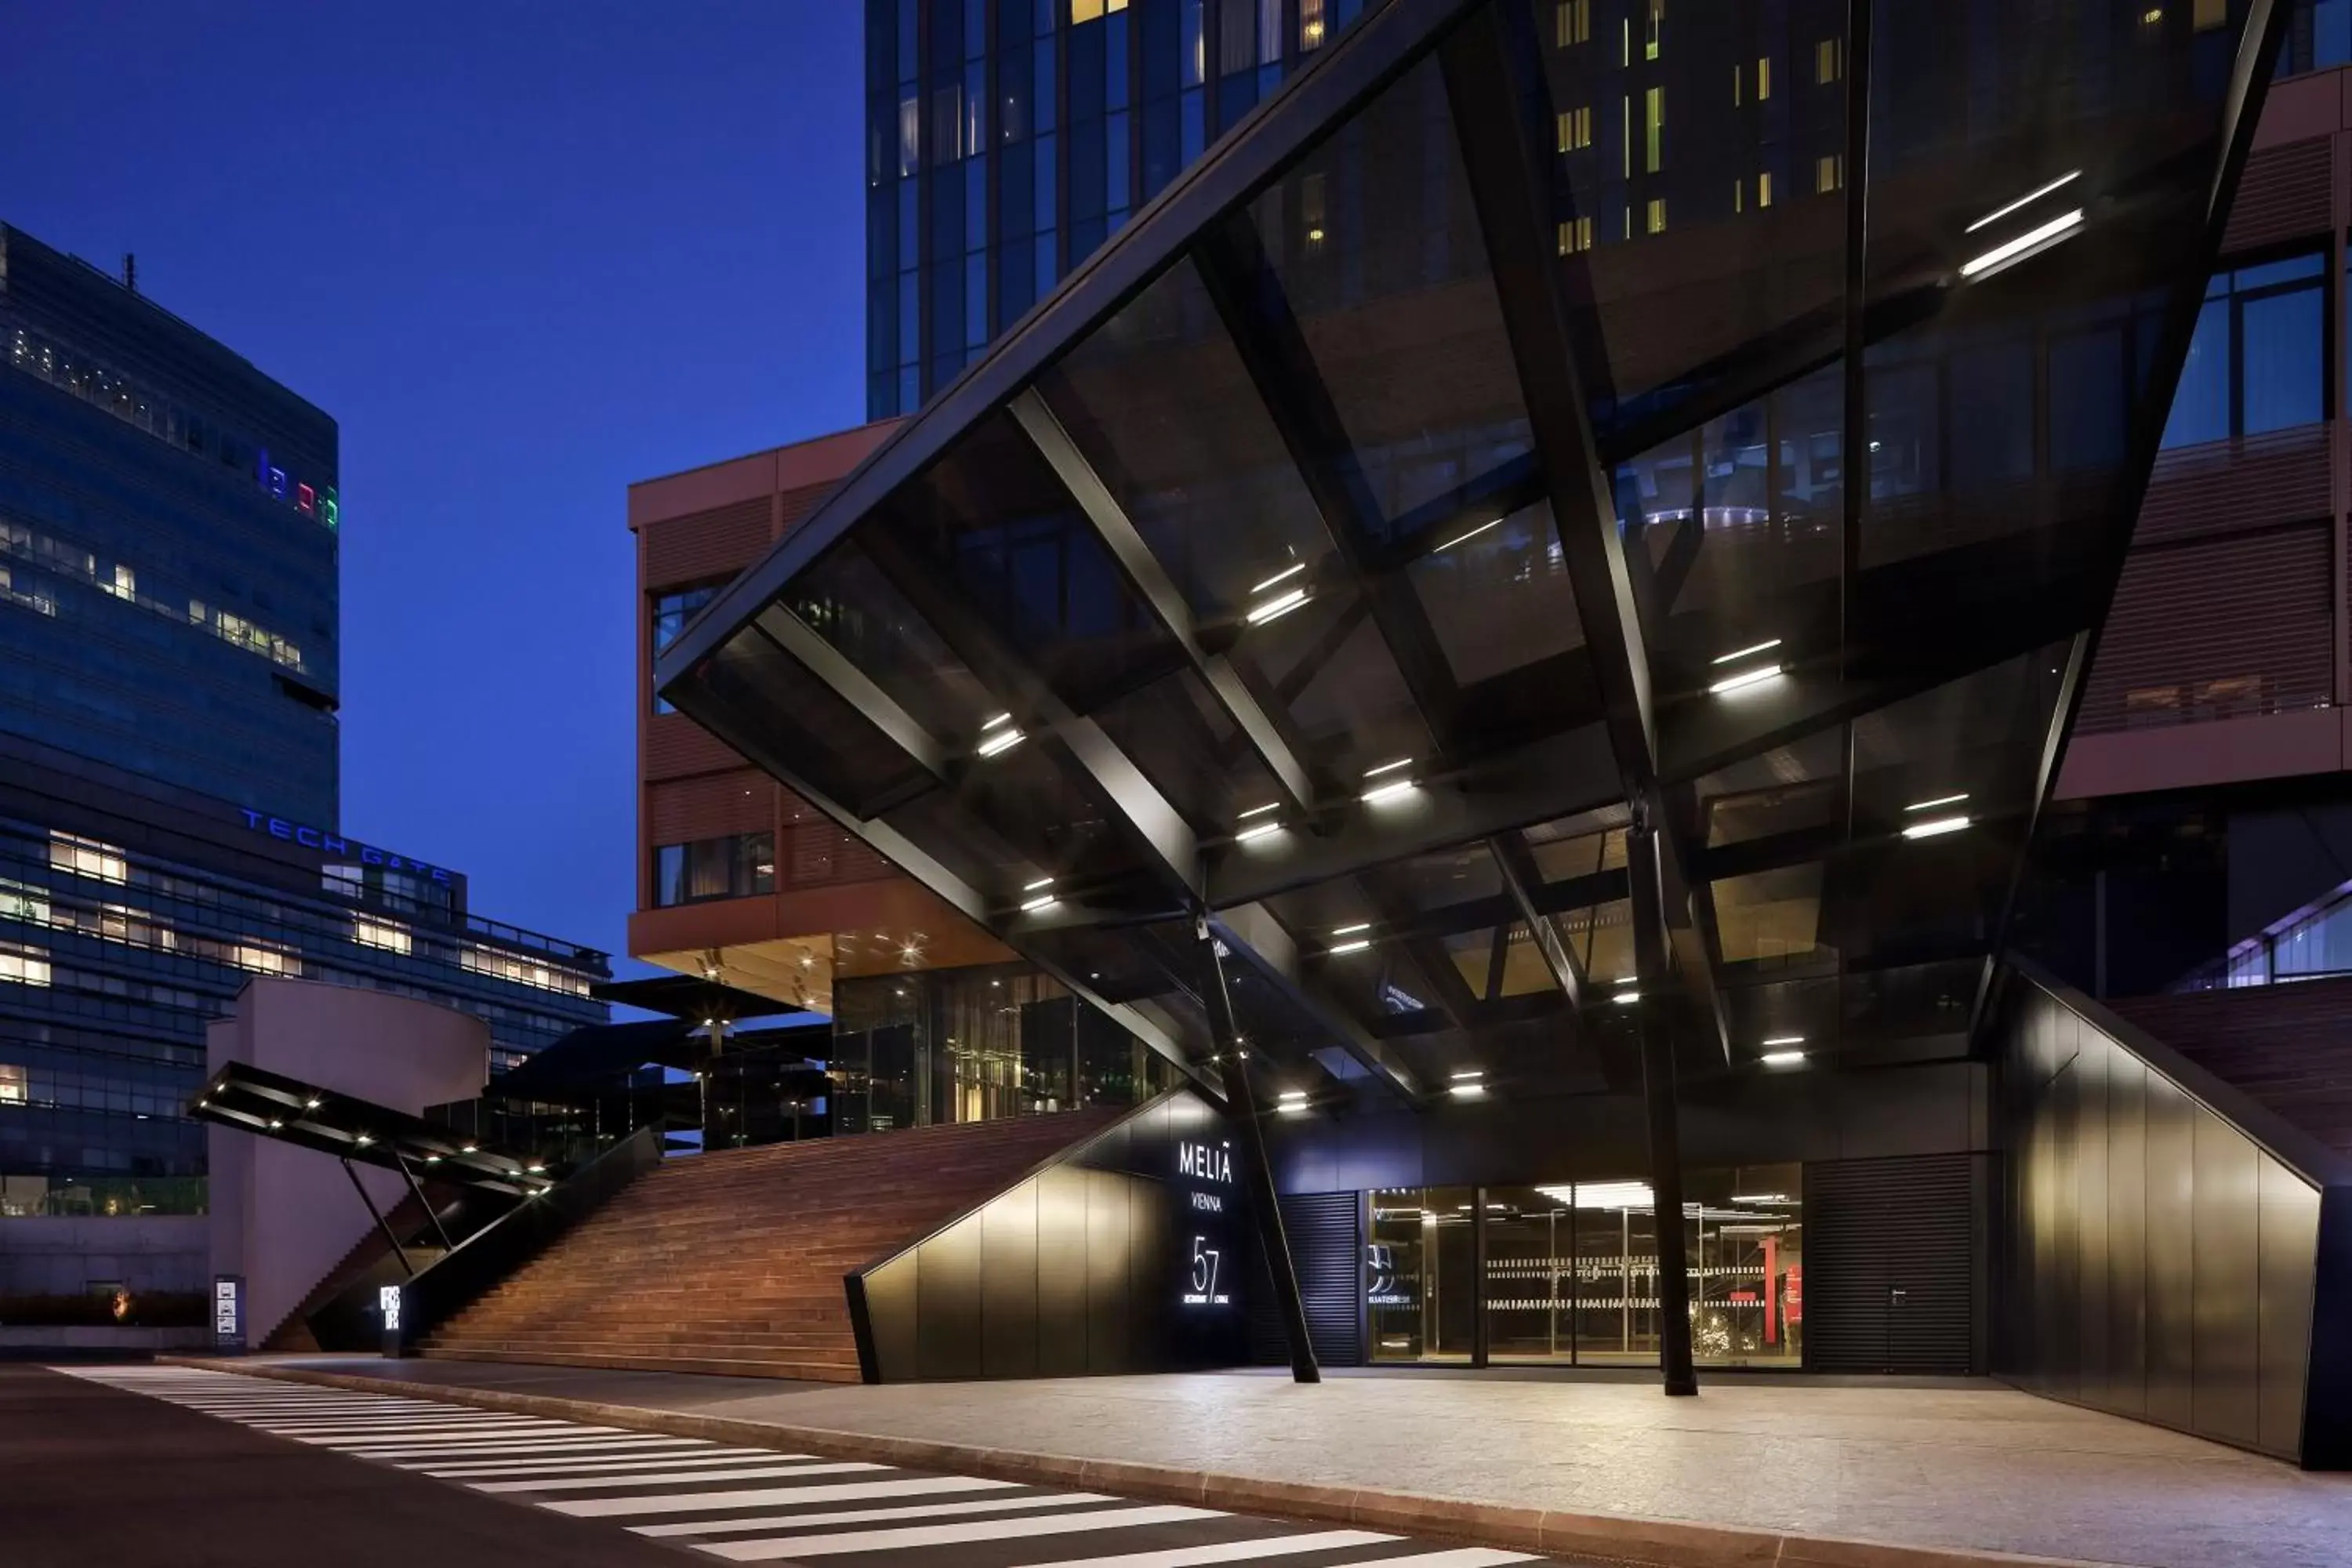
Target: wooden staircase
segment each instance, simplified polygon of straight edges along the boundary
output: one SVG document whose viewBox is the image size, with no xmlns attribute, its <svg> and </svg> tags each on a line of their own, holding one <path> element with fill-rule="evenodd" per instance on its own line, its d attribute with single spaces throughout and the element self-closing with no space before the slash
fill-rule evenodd
<svg viewBox="0 0 2352 1568">
<path fill-rule="evenodd" d="M 1062 1150 L 1108 1127 L 1125 1112 L 1108 1109 L 841 1137 L 674 1158 L 637 1180 L 544 1253 L 423 1341 L 421 1353 L 442 1358 L 856 1382 L 860 1375 L 843 1277 L 973 1208 Z"/>
</svg>

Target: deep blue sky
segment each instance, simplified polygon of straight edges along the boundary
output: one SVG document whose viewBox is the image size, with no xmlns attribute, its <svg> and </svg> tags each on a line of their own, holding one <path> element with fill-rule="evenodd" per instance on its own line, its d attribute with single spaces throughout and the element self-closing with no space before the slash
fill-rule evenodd
<svg viewBox="0 0 2352 1568">
<path fill-rule="evenodd" d="M 7 89 L 0 94 L 0 218 L 111 269 L 135 251 L 142 290 L 222 341 L 341 421 L 342 518 L 342 795 L 344 831 L 470 873 L 477 911 L 618 952 L 633 892 L 634 582 L 625 485 L 862 419 L 859 17 L 856 0 L 74 1 L 5 5 Z"/>
</svg>

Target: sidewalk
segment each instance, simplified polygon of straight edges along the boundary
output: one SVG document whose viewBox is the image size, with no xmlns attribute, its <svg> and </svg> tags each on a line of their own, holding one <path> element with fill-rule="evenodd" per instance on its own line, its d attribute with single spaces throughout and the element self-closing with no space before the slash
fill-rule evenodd
<svg viewBox="0 0 2352 1568">
<path fill-rule="evenodd" d="M 2352 1476 L 2316 1475 L 2183 1436 L 1979 1383 L 1715 1379 L 1696 1399 L 1666 1400 L 1653 1380 L 1552 1374 L 1341 1374 L 1315 1388 L 1261 1373 L 864 1387 L 471 1363 L 268 1356 L 215 1365 L 241 1370 L 421 1383 L 512 1409 L 548 1399 L 604 1407 L 597 1419 L 751 1440 L 906 1463 L 1016 1472 L 1146 1495 L 1419 1529 L 1503 1544 L 1676 1563 L 1961 1563 L 1998 1552 L 2066 1561 L 2187 1568 L 2338 1568 L 2352 1540 Z"/>
</svg>

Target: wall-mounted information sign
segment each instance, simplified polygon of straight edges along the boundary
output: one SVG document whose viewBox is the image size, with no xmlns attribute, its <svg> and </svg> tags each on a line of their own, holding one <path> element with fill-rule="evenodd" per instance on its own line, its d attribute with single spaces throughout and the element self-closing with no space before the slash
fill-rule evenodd
<svg viewBox="0 0 2352 1568">
<path fill-rule="evenodd" d="M 244 1282 L 241 1277 L 216 1276 L 213 1283 L 213 1327 L 215 1347 L 219 1349 L 243 1349 L 245 1338 L 245 1312 Z"/>
</svg>

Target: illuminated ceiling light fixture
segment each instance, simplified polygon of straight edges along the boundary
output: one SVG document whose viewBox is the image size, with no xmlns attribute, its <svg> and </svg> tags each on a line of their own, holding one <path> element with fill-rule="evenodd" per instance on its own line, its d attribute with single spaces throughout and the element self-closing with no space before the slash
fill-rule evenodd
<svg viewBox="0 0 2352 1568">
<path fill-rule="evenodd" d="M 1380 764 L 1366 770 L 1363 776 L 1368 779 L 1388 773 L 1409 766 L 1412 759 L 1408 756 Z"/>
<path fill-rule="evenodd" d="M 1021 742 L 1025 738 L 1024 732 L 1016 727 L 1006 727 L 997 731 L 982 741 L 976 749 L 978 754 L 982 757 L 992 757 L 1008 751 Z M 992 725 L 1003 721 L 992 721 Z"/>
<path fill-rule="evenodd" d="M 2080 177 L 2082 171 L 2076 170 L 2064 174 L 1979 218 L 1967 226 L 1964 233 L 1974 233 L 2019 210 L 2042 196 L 2051 194 Z"/>
<path fill-rule="evenodd" d="M 1250 591 L 1253 595 L 1261 593 L 1305 571 L 1307 563 L 1299 562 L 1253 585 Z"/>
<path fill-rule="evenodd" d="M 1729 1201 L 1735 1204 L 1770 1205 L 1788 1205 L 1795 1201 L 1785 1194 L 1759 1194 L 1733 1195 Z"/>
<path fill-rule="evenodd" d="M 1049 876 L 1034 880 L 1024 885 L 1024 891 L 1033 893 L 1048 888 L 1053 885 L 1055 879 Z"/>
<path fill-rule="evenodd" d="M 1940 836 L 1965 829 L 1971 825 L 1971 818 L 1964 814 L 1917 823 L 1902 830 L 1902 837 L 1907 839 L 1919 839 Z"/>
<path fill-rule="evenodd" d="M 1258 823 L 1244 829 L 1235 836 L 1235 842 L 1246 842 L 1264 837 L 1282 831 L 1286 825 L 1277 818 Z"/>
<path fill-rule="evenodd" d="M 1023 912 L 1038 912 L 1055 906 L 1059 900 L 1053 894 L 1048 892 L 1032 898 L 1023 902 L 1019 907 Z"/>
<path fill-rule="evenodd" d="M 1402 776 L 1368 787 L 1360 797 L 1366 804 L 1379 804 L 1412 792 L 1418 786 L 1410 776 Z M 1388 762 L 1367 770 L 1363 775 L 1366 780 L 1371 780 L 1409 768 L 1413 759 L 1407 757 Z"/>
<path fill-rule="evenodd" d="M 371 1135 L 362 1133 L 355 1136 L 354 1142 L 357 1146 L 364 1147 L 373 1143 L 373 1140 Z"/>
<path fill-rule="evenodd" d="M 1329 955 L 1339 956 L 1365 951 L 1372 945 L 1368 939 L 1358 938 L 1335 944 L 1327 950 Z"/>
<path fill-rule="evenodd" d="M 1965 279 L 1980 279 L 2003 269 L 2065 238 L 2083 225 L 2084 213 L 2080 208 L 2047 222 L 1962 264 L 1959 274 Z"/>
<path fill-rule="evenodd" d="M 322 1101 L 320 1098 L 314 1097 L 308 1100 L 305 1103 L 305 1110 L 316 1110 L 320 1108 Z"/>
<path fill-rule="evenodd" d="M 1775 637 L 1716 657 L 1711 661 L 1712 665 L 1720 666 L 1754 655 L 1769 651 L 1782 645 L 1783 639 Z"/>
<path fill-rule="evenodd" d="M 1449 1089 L 1450 1095 L 1454 1098 L 1468 1099 L 1483 1097 L 1486 1091 L 1483 1081 L 1471 1080 L 1451 1084 Z"/>
<path fill-rule="evenodd" d="M 1789 1067 L 1801 1064 L 1806 1058 L 1806 1053 L 1801 1050 L 1790 1049 L 1765 1052 L 1760 1059 L 1765 1066 L 1770 1068 Z"/>
<path fill-rule="evenodd" d="M 997 714 L 985 721 L 982 726 L 983 733 L 995 730 L 1010 722 L 1013 717 L 1008 710 Z"/>
<path fill-rule="evenodd" d="M 1276 811 L 1279 808 L 1280 802 L 1276 801 L 1252 807 L 1239 813 L 1237 820 L 1244 820 Z"/>
<path fill-rule="evenodd" d="M 1432 554 L 1443 553 L 1500 525 L 1503 519 L 1499 517 L 1477 526 L 1435 547 Z"/>
<path fill-rule="evenodd" d="M 1370 929 L 1370 921 L 1361 921 L 1334 929 L 1331 935 L 1342 937 L 1362 932 Z"/>
<path fill-rule="evenodd" d="M 1747 671 L 1717 680 L 1709 687 L 1710 693 L 1720 695 L 1740 690 L 1780 677 L 1785 673 L 1785 667 L 1776 664 Z"/>
<path fill-rule="evenodd" d="M 1968 800 L 1969 796 L 1966 791 L 1905 805 L 1904 810 L 1908 814 L 1947 805 L 1955 805 Z"/>
<path fill-rule="evenodd" d="M 269 1129 L 278 1130 L 283 1128 L 283 1121 L 276 1119 L 270 1119 L 268 1124 Z"/>
<path fill-rule="evenodd" d="M 1454 1071 L 1450 1075 L 1453 1080 L 1458 1082 L 1484 1079 L 1484 1069 L 1472 1068 Z"/>
<path fill-rule="evenodd" d="M 1262 625 L 1290 612 L 1304 604 L 1308 596 L 1307 590 L 1302 587 L 1290 590 L 1255 606 L 1246 612 L 1244 618 L 1249 625 Z"/>
<path fill-rule="evenodd" d="M 1307 1109 L 1307 1096 L 1304 1089 L 1281 1090 L 1277 1098 L 1277 1108 L 1280 1112 L 1286 1115 L 1304 1114 Z"/>
<path fill-rule="evenodd" d="M 1766 1038 L 1760 1043 L 1766 1049 L 1786 1047 L 1798 1047 L 1803 1045 L 1805 1037 L 1801 1035 L 1786 1035 Z"/>
<path fill-rule="evenodd" d="M 1640 993 L 1637 986 L 1629 982 L 1622 983 L 1627 987 L 1618 991 L 1612 999 L 1615 1005 L 1625 1005 L 1636 1003 L 1640 1000 Z"/>
<path fill-rule="evenodd" d="M 478 1152 L 477 1145 L 468 1144 L 461 1148 L 461 1153 L 471 1155 Z"/>
</svg>

